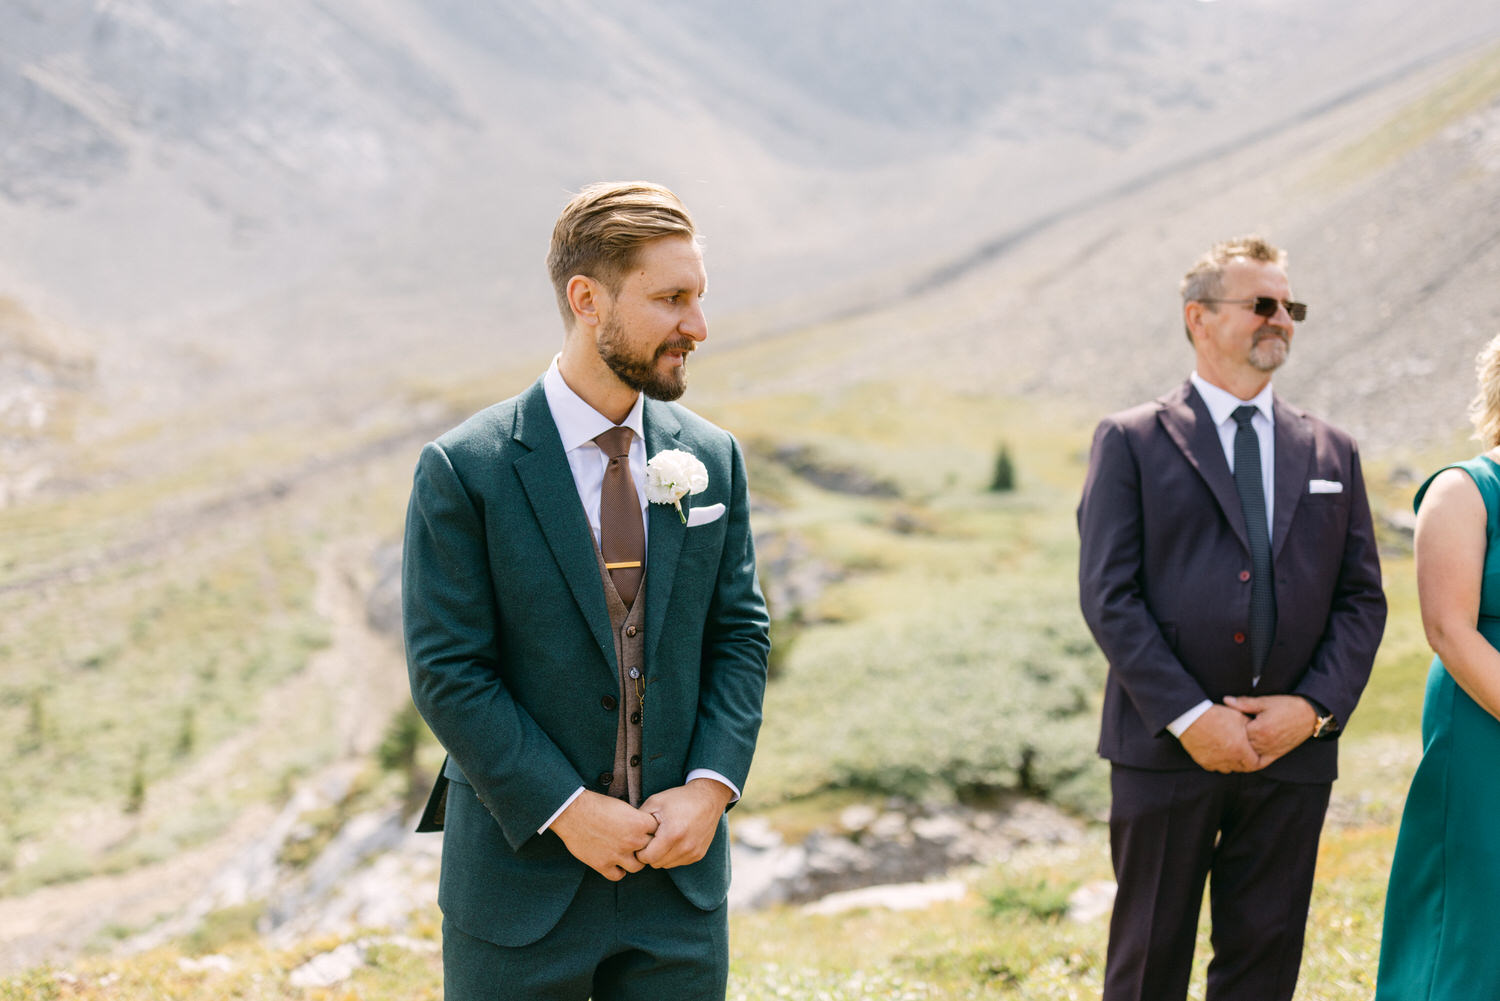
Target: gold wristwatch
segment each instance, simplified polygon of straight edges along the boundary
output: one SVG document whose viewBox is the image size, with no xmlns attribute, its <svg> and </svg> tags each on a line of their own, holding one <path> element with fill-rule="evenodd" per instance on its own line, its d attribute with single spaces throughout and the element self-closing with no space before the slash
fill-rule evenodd
<svg viewBox="0 0 1500 1001">
<path fill-rule="evenodd" d="M 1331 713 L 1321 713 L 1317 716 L 1314 729 L 1312 733 L 1312 739 L 1317 739 L 1331 735 L 1339 729 L 1338 719 Z"/>
</svg>

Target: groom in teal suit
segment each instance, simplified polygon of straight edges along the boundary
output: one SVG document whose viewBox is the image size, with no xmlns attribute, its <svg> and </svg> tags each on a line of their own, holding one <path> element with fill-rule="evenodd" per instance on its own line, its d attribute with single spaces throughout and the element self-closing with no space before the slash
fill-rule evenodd
<svg viewBox="0 0 1500 1001">
<path fill-rule="evenodd" d="M 449 754 L 422 825 L 445 830 L 439 901 L 443 914 L 446 999 L 723 999 L 727 981 L 728 809 L 744 788 L 761 719 L 770 623 L 756 578 L 743 456 L 733 436 L 672 402 L 685 390 L 686 358 L 707 335 L 701 304 L 707 280 L 692 221 L 677 196 L 655 184 L 590 185 L 567 205 L 556 224 L 547 261 L 566 329 L 562 351 L 533 387 L 472 417 L 425 447 L 417 465 L 406 527 L 402 599 L 412 699 Z"/>
</svg>

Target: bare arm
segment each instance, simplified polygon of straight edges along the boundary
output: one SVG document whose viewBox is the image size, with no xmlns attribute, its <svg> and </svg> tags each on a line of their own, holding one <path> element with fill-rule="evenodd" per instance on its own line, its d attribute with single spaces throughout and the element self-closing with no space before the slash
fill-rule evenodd
<svg viewBox="0 0 1500 1001">
<path fill-rule="evenodd" d="M 1415 539 L 1418 589 L 1423 625 L 1429 643 L 1457 684 L 1490 714 L 1500 719 L 1500 653 L 1478 632 L 1477 625 L 1486 547 L 1487 509 L 1476 485 L 1464 471 L 1452 468 L 1440 474 L 1430 485 L 1419 509 Z"/>
</svg>

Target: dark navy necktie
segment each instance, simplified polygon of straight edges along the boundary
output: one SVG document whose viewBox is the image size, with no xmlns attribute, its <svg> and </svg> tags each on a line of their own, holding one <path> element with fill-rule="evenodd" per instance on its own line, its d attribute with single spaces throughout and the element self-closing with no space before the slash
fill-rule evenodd
<svg viewBox="0 0 1500 1001">
<path fill-rule="evenodd" d="M 1257 408 L 1245 404 L 1232 412 L 1237 425 L 1234 443 L 1234 478 L 1246 524 L 1251 555 L 1250 638 L 1255 677 L 1261 676 L 1276 629 L 1276 612 L 1272 563 L 1258 435 L 1251 422 Z"/>
</svg>

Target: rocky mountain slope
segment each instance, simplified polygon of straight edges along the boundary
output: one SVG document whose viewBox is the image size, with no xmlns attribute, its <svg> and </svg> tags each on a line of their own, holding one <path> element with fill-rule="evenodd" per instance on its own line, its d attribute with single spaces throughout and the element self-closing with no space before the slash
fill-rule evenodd
<svg viewBox="0 0 1500 1001">
<path fill-rule="evenodd" d="M 1453 0 L 1416 7 L 1399 0 L 1065 0 L 1052 4 L 762 3 L 403 0 L 16 0 L 0 6 L 0 733 L 33 739 L 32 757 L 0 777 L 0 803 L 77 797 L 24 830 L 0 810 L 0 877 L 19 874 L 55 840 L 85 844 L 53 886 L 0 907 L 0 925 L 43 948 L 78 936 L 80 913 L 137 926 L 156 914 L 153 869 L 98 883 L 65 883 L 104 857 L 191 860 L 175 908 L 238 847 L 227 842 L 276 812 L 263 803 L 215 829 L 179 827 L 221 789 L 220 771 L 264 780 L 367 757 L 403 693 L 395 646 L 340 645 L 369 573 L 365 553 L 396 536 L 409 456 L 464 408 L 515 390 L 556 348 L 557 321 L 540 263 L 553 216 L 573 188 L 596 177 L 653 176 L 680 190 L 707 234 L 713 333 L 699 370 L 716 388 L 703 407 L 876 383 L 875 405 L 901 406 L 884 388 L 917 382 L 968 397 L 1030 400 L 1079 422 L 1162 391 L 1185 375 L 1191 356 L 1177 323 L 1176 276 L 1213 239 L 1258 228 L 1290 249 L 1294 290 L 1313 306 L 1278 388 L 1357 432 L 1373 456 L 1450 444 L 1470 389 L 1472 352 L 1500 327 L 1500 7 Z M 291 675 L 259 692 L 232 738 L 150 758 L 128 742 L 138 673 L 160 670 L 184 739 L 209 730 L 213 694 L 229 687 L 184 609 L 197 605 L 227 650 L 263 626 L 295 630 L 292 652 L 245 657 L 250 666 Z M 41 754 L 70 762 L 55 720 L 107 681 L 122 687 L 109 761 L 88 763 L 106 794 L 58 771 L 42 797 L 16 777 L 47 773 Z M 296 669 L 318 636 L 249 606 L 300 568 L 317 577 L 314 599 L 277 598 L 335 625 L 332 647 Z M 327 712 L 338 724 L 291 766 L 255 742 L 295 743 L 274 728 Z M 154 783 L 138 813 L 120 809 L 134 767 Z M 344 619 L 316 603 L 337 593 Z"/>
<path fill-rule="evenodd" d="M 298 0 L 275 4 L 157 0 L 18 0 L 0 10 L 0 293 L 31 313 L 76 332 L 96 374 L 76 434 L 101 436 L 233 398 L 232 434 L 284 421 L 340 421 L 455 371 L 545 357 L 555 343 L 553 311 L 538 262 L 552 216 L 571 188 L 596 177 L 647 175 L 677 186 L 697 211 L 708 238 L 720 338 L 752 338 L 891 303 L 1085 207 L 1091 244 L 1132 217 L 1154 177 L 1244 172 L 1236 207 L 1266 223 L 1287 207 L 1254 178 L 1302 152 L 1265 153 L 1265 140 L 1496 37 L 1500 11 L 1455 0 L 1417 8 L 1397 0 L 1322 3 L 1077 0 L 1045 5 L 759 4 L 515 0 L 480 6 L 449 0 Z M 990 274 L 992 298 L 1011 294 L 1007 276 Z M 1156 215 L 1204 216 L 1178 201 Z M 1143 283 L 1125 301 L 1155 304 Z"/>
</svg>

